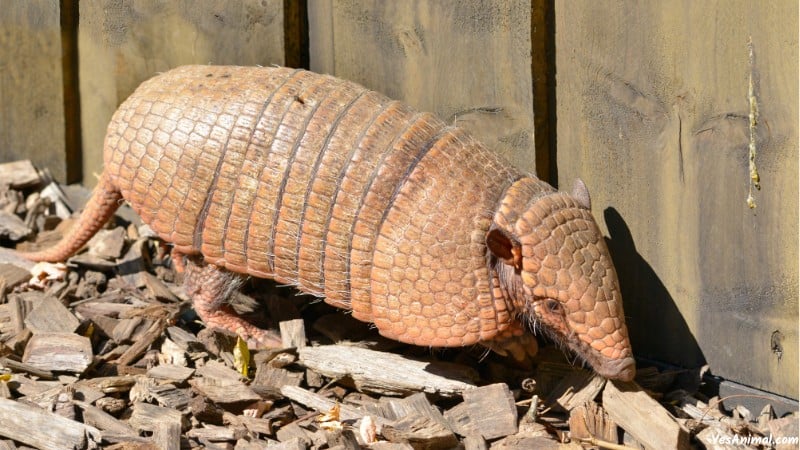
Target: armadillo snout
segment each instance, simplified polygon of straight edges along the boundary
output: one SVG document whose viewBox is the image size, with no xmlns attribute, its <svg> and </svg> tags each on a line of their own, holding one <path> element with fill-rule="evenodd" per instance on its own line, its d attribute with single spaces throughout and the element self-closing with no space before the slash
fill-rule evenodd
<svg viewBox="0 0 800 450">
<path fill-rule="evenodd" d="M 608 267 L 607 273 L 599 285 L 591 285 L 578 302 L 567 300 L 566 305 L 577 304 L 580 308 L 566 311 L 570 329 L 574 331 L 574 336 L 566 342 L 573 350 L 586 359 L 599 374 L 611 379 L 631 380 L 635 374 L 635 365 L 625 323 L 616 275 L 612 265 Z M 601 265 L 608 258 L 600 258 L 595 265 Z"/>
</svg>

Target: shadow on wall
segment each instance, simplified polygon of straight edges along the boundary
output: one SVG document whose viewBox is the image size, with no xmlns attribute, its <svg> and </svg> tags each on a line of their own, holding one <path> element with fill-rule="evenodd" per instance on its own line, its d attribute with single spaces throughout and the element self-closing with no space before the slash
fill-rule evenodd
<svg viewBox="0 0 800 450">
<path fill-rule="evenodd" d="M 604 209 L 605 221 L 611 237 L 606 240 L 618 274 L 628 329 L 635 356 L 676 365 L 685 368 L 696 368 L 705 364 L 706 360 L 698 344 L 668 291 L 650 265 L 637 251 L 629 228 L 617 210 L 613 208 Z"/>
</svg>

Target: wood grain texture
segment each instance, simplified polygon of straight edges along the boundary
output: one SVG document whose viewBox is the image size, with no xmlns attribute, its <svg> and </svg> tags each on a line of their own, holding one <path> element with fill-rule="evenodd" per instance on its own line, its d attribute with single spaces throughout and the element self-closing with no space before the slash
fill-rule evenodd
<svg viewBox="0 0 800 450">
<path fill-rule="evenodd" d="M 327 345 L 329 346 L 306 347 L 298 350 L 300 360 L 305 366 L 331 378 L 351 377 L 358 388 L 370 392 L 395 394 L 409 392 L 422 386 L 423 392 L 448 397 L 460 395 L 476 386 L 465 380 L 470 376 L 459 366 L 414 360 L 398 355 L 377 352 L 372 350 L 346 345 Z"/>
<path fill-rule="evenodd" d="M 742 1 L 669 3 L 620 1 L 610 4 L 587 1 L 556 3 L 558 131 L 559 178 L 564 185 L 582 176 L 592 193 L 595 215 L 605 215 L 605 227 L 611 238 L 609 244 L 617 266 L 635 355 L 697 367 L 707 360 L 714 374 L 792 397 L 798 393 L 798 333 L 798 161 L 797 157 L 798 85 L 798 7 L 796 2 L 755 3 Z M 750 187 L 748 160 L 750 133 L 749 75 L 754 77 L 754 100 L 760 112 L 754 130 L 757 153 L 754 161 L 761 178 L 761 191 L 752 190 L 757 207 L 750 210 L 746 201 Z M 783 336 L 781 348 L 772 350 L 775 330 Z M 751 64 L 747 43 L 751 36 L 755 55 Z"/>
<path fill-rule="evenodd" d="M 64 109 L 62 80 L 60 18 L 59 2 L 55 0 L 35 0 L 4 5 L 0 12 L 0 162 L 29 159 L 39 167 L 47 167 L 58 181 L 65 181 L 67 173 L 64 137 Z"/>
<path fill-rule="evenodd" d="M 672 415 L 638 386 L 634 383 L 612 382 L 607 383 L 602 396 L 604 407 L 611 419 L 649 449 L 674 449 L 681 450 L 690 448 L 688 432 L 677 423 Z"/>
<path fill-rule="evenodd" d="M 47 450 L 56 450 L 66 448 L 82 449 L 87 448 L 96 448 L 101 440 L 100 431 L 97 429 L 38 408 L 0 397 L 0 435 L 37 448 Z"/>
<path fill-rule="evenodd" d="M 517 167 L 531 172 L 535 167 L 531 67 L 531 6 L 529 1 L 516 2 L 462 1 L 419 1 L 387 2 L 376 0 L 322 0 L 309 3 L 311 69 L 316 72 L 327 73 L 357 82 L 394 98 L 403 100 L 419 110 L 436 112 L 447 124 L 457 123 L 486 145 L 502 154 Z"/>
<path fill-rule="evenodd" d="M 231 2 L 216 0 L 163 2 L 154 0 L 120 1 L 102 0 L 95 2 L 81 2 L 79 43 L 84 183 L 93 187 L 102 168 L 102 144 L 108 122 L 118 105 L 144 80 L 180 65 L 192 63 L 215 64 L 259 65 L 285 65 L 284 46 L 284 0 L 250 0 Z"/>
</svg>

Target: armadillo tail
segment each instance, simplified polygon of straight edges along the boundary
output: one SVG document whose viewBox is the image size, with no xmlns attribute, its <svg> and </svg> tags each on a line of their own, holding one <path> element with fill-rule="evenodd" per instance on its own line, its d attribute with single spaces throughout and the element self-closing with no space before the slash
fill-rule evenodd
<svg viewBox="0 0 800 450">
<path fill-rule="evenodd" d="M 114 213 L 119 206 L 122 196 L 118 188 L 112 184 L 105 172 L 100 178 L 99 182 L 78 220 L 77 224 L 53 247 L 39 251 L 29 253 L 21 252 L 21 256 L 33 261 L 42 261 L 55 262 L 64 260 L 82 248 L 91 238 L 108 220 Z"/>
</svg>

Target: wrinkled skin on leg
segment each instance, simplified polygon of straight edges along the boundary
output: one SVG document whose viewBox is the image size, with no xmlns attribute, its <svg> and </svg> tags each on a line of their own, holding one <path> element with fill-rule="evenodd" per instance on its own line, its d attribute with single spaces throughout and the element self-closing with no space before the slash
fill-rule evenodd
<svg viewBox="0 0 800 450">
<path fill-rule="evenodd" d="M 235 313 L 227 302 L 231 296 L 241 285 L 243 276 L 218 267 L 212 264 L 205 264 L 200 257 L 192 256 L 184 258 L 179 252 L 173 252 L 173 257 L 176 262 L 176 268 L 184 273 L 184 288 L 187 294 L 191 297 L 195 311 L 205 324 L 207 328 L 218 328 L 231 331 L 242 337 L 251 348 L 276 347 L 282 347 L 281 339 L 276 333 L 257 327 Z"/>
</svg>

